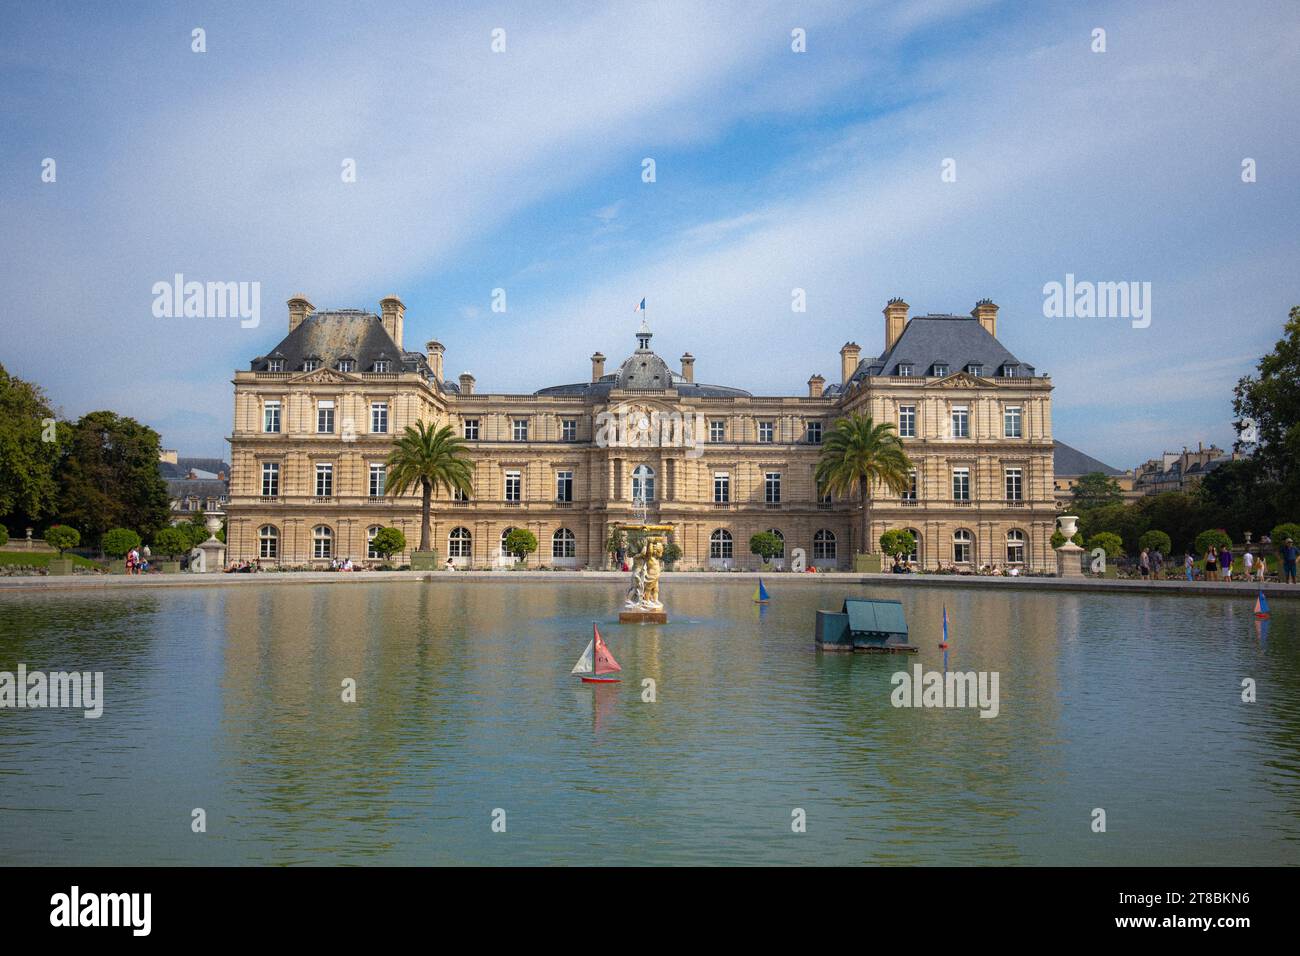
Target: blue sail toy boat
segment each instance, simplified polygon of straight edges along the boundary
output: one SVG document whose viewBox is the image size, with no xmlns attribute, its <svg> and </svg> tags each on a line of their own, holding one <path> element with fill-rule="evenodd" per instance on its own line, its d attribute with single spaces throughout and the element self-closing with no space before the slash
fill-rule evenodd
<svg viewBox="0 0 1300 956">
<path fill-rule="evenodd" d="M 755 603 L 765 604 L 770 601 L 770 595 L 767 591 L 760 577 L 753 599 Z"/>
</svg>

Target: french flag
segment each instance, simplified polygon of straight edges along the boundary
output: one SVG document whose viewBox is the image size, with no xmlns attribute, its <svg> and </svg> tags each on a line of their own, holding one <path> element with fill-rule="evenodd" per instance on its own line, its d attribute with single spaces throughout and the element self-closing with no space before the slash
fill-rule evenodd
<svg viewBox="0 0 1300 956">
<path fill-rule="evenodd" d="M 640 302 L 638 306 L 634 310 L 634 314 L 638 312 L 644 312 L 646 308 L 646 301 L 644 297 Z"/>
</svg>

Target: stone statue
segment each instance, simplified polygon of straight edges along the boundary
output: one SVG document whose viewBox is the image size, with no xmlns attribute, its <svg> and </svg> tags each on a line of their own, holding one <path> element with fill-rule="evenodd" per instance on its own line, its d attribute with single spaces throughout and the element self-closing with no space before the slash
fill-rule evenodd
<svg viewBox="0 0 1300 956">
<path fill-rule="evenodd" d="M 663 606 L 659 599 L 658 583 L 662 567 L 662 558 L 665 547 L 665 539 L 661 536 L 654 535 L 645 537 L 640 548 L 633 556 L 632 582 L 627 595 L 626 609 L 660 610 Z"/>
</svg>

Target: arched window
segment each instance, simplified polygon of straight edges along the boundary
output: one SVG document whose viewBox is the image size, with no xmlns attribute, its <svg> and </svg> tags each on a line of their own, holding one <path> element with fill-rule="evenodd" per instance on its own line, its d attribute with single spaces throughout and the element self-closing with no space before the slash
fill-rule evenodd
<svg viewBox="0 0 1300 956">
<path fill-rule="evenodd" d="M 648 502 L 653 501 L 655 496 L 655 474 L 654 469 L 642 463 L 632 473 L 632 486 L 631 490 L 633 500 L 642 499 Z"/>
<path fill-rule="evenodd" d="M 910 563 L 919 563 L 919 554 L 921 547 L 921 537 L 919 531 L 913 528 L 908 528 L 907 531 L 913 536 L 914 546 L 910 553 L 904 556 L 904 560 Z"/>
<path fill-rule="evenodd" d="M 1006 561 L 1010 564 L 1024 564 L 1026 555 L 1026 537 L 1023 531 L 1016 529 L 1007 531 L 1006 542 Z"/>
<path fill-rule="evenodd" d="M 833 560 L 837 558 L 837 542 L 835 534 L 827 529 L 821 529 L 816 532 L 813 539 L 813 560 Z"/>
<path fill-rule="evenodd" d="M 552 558 L 576 558 L 576 536 L 572 531 L 566 528 L 559 528 L 552 535 Z"/>
<path fill-rule="evenodd" d="M 967 529 L 959 529 L 953 533 L 953 560 L 955 564 L 970 563 L 972 551 L 972 535 Z"/>
<path fill-rule="evenodd" d="M 333 555 L 333 532 L 328 526 L 320 525 L 313 528 L 313 557 L 319 559 L 330 559 Z"/>
<path fill-rule="evenodd" d="M 731 559 L 733 555 L 733 539 L 731 533 L 725 529 L 715 529 L 710 536 L 710 559 Z"/>
<path fill-rule="evenodd" d="M 784 560 L 785 555 L 784 536 L 780 530 L 773 528 L 767 531 L 781 541 L 781 548 L 779 552 L 772 557 Z"/>
<path fill-rule="evenodd" d="M 374 550 L 373 542 L 376 536 L 383 526 L 378 525 L 367 528 L 367 556 L 371 559 L 378 559 L 383 557 Z"/>
<path fill-rule="evenodd" d="M 516 530 L 512 527 L 507 527 L 501 532 L 499 546 L 499 556 L 510 558 L 516 557 L 507 550 L 506 541 L 510 533 Z"/>
<path fill-rule="evenodd" d="M 448 540 L 448 555 L 452 558 L 470 559 L 471 555 L 472 536 L 469 530 L 463 527 L 457 527 L 450 532 Z"/>
<path fill-rule="evenodd" d="M 279 533 L 277 528 L 271 525 L 264 525 L 258 530 L 259 550 L 259 558 L 264 559 L 278 559 L 278 551 Z"/>
</svg>

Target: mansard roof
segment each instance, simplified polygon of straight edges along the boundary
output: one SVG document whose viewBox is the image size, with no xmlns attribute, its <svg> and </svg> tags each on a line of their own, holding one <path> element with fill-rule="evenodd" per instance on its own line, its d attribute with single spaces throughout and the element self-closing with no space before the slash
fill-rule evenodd
<svg viewBox="0 0 1300 956">
<path fill-rule="evenodd" d="M 1003 370 L 1010 367 L 1015 375 L 1029 377 L 1035 374 L 1034 367 L 1022 362 L 1008 350 L 972 316 L 940 315 L 924 315 L 911 318 L 893 346 L 880 357 L 863 359 L 852 379 L 856 381 L 868 376 L 897 376 L 900 363 L 913 365 L 913 374 L 924 375 L 936 364 L 947 365 L 950 371 L 960 371 L 972 365 L 981 366 L 985 376 L 1000 376 L 1006 374 Z"/>
<path fill-rule="evenodd" d="M 429 373 L 426 356 L 419 352 L 407 352 L 400 348 L 384 328 L 379 316 L 362 310 L 340 309 L 312 313 L 282 340 L 271 353 L 253 360 L 250 367 L 255 371 L 266 371 L 269 358 L 283 358 L 285 371 L 299 371 L 307 358 L 317 359 L 324 367 L 334 368 L 342 358 L 355 360 L 357 372 L 370 372 L 377 360 L 390 361 L 392 371 Z"/>
<path fill-rule="evenodd" d="M 1056 439 L 1054 443 L 1054 474 L 1058 476 L 1079 476 L 1099 472 L 1109 476 L 1118 476 L 1124 474 L 1122 471 L 1106 464 Z"/>
</svg>

